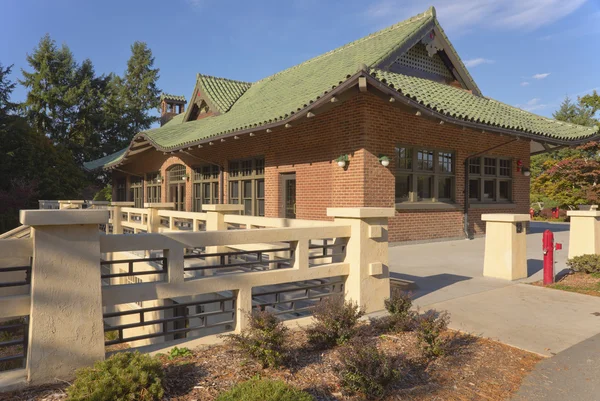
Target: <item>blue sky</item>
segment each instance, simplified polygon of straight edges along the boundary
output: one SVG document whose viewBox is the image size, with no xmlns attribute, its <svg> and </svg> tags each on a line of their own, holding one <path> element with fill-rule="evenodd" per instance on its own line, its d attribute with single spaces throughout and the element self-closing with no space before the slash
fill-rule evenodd
<svg viewBox="0 0 600 401">
<path fill-rule="evenodd" d="M 0 63 L 14 66 L 13 79 L 21 77 L 20 68 L 28 69 L 25 58 L 46 32 L 60 44 L 67 43 L 79 61 L 90 57 L 98 73 L 124 73 L 131 45 L 136 40 L 147 41 L 155 56 L 157 66 L 161 69 L 160 87 L 164 92 L 190 97 L 197 72 L 246 81 L 255 81 L 423 11 L 430 5 L 436 6 L 438 18 L 484 95 L 549 117 L 567 94 L 575 98 L 600 87 L 600 74 L 597 66 L 600 61 L 600 0 L 434 0 L 427 2 L 412 0 L 289 0 L 285 1 L 171 0 L 109 0 L 97 1 L 65 0 L 2 0 L 3 23 L 0 27 Z M 23 100 L 26 92 L 18 86 L 12 100 Z"/>
</svg>

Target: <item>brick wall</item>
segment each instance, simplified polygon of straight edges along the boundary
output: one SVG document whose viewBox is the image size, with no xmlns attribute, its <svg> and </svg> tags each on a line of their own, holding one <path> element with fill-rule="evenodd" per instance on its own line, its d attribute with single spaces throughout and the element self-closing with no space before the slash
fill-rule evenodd
<svg viewBox="0 0 600 401">
<path fill-rule="evenodd" d="M 466 157 L 496 146 L 512 141 L 514 137 L 503 136 L 467 129 L 450 124 L 439 125 L 439 121 L 416 115 L 414 110 L 400 108 L 387 102 L 372 94 L 365 94 L 367 107 L 366 130 L 368 134 L 366 158 L 365 191 L 365 206 L 394 207 L 394 175 L 395 163 L 393 159 L 388 167 L 383 167 L 378 160 L 379 155 L 393 156 L 397 145 L 416 145 L 455 152 L 455 202 L 459 207 L 454 210 L 435 211 L 431 210 L 398 210 L 395 217 L 390 220 L 390 241 L 425 240 L 439 238 L 464 237 L 463 229 L 464 197 L 464 161 Z M 483 234 L 485 226 L 481 221 L 481 213 L 529 213 L 529 179 L 516 171 L 516 160 L 522 160 L 525 166 L 529 166 L 529 140 L 519 140 L 486 152 L 485 155 L 505 157 L 512 157 L 513 197 L 516 207 L 506 208 L 486 204 L 484 209 L 471 208 L 468 217 L 470 230 L 476 234 Z"/>
<path fill-rule="evenodd" d="M 227 168 L 227 161 L 262 155 L 265 159 L 265 212 L 268 217 L 282 217 L 281 202 L 282 197 L 281 174 L 295 172 L 297 189 L 297 219 L 326 219 L 326 207 L 394 206 L 394 162 L 384 168 L 377 159 L 380 154 L 393 156 L 396 144 L 423 146 L 456 151 L 456 209 L 437 211 L 427 210 L 398 210 L 395 217 L 390 220 L 390 241 L 422 240 L 463 236 L 463 203 L 464 157 L 488 148 L 507 142 L 513 138 L 469 130 L 417 116 L 411 111 L 394 106 L 370 93 L 358 94 L 342 104 L 290 128 L 279 128 L 268 134 L 258 130 L 255 136 L 241 135 L 239 139 L 227 138 L 224 143 L 216 139 L 213 146 L 205 145 L 201 150 L 196 147 L 174 155 L 165 155 L 161 152 L 152 150 L 139 155 L 134 162 L 121 168 L 137 173 L 160 170 L 164 178 L 162 190 L 163 201 L 167 201 L 167 169 L 174 164 L 186 164 L 188 174 L 193 177 L 193 167 L 212 162 Z M 484 231 L 479 215 L 490 212 L 527 213 L 529 206 L 529 179 L 514 172 L 517 159 L 521 159 L 525 166 L 529 166 L 529 142 L 523 139 L 485 154 L 513 157 L 513 196 L 517 207 L 510 209 L 493 208 L 471 210 L 469 214 L 470 227 L 476 234 Z M 193 184 L 191 179 L 186 185 L 186 210 L 192 210 L 192 198 Z M 342 154 L 349 154 L 350 160 L 346 168 L 340 168 L 334 160 Z M 228 199 L 227 184 L 224 188 L 224 200 Z M 227 183 L 227 175 L 225 171 L 223 182 Z"/>
</svg>

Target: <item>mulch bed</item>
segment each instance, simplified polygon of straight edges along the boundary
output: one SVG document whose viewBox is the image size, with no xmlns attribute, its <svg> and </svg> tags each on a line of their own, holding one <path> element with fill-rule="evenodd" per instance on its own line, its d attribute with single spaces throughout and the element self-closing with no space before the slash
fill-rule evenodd
<svg viewBox="0 0 600 401">
<path fill-rule="evenodd" d="M 577 272 L 574 273 L 567 274 L 561 277 L 554 283 L 547 286 L 543 286 L 543 281 L 539 281 L 531 284 L 538 286 L 566 291 L 581 293 L 587 295 L 600 296 L 600 274 L 596 273 L 592 274 Z"/>
<path fill-rule="evenodd" d="M 537 355 L 492 341 L 450 331 L 445 333 L 448 343 L 446 355 L 430 362 L 421 356 L 415 333 L 384 334 L 372 331 L 365 335 L 364 341 L 376 343 L 384 352 L 394 355 L 403 354 L 405 359 L 402 375 L 384 399 L 416 401 L 425 400 L 507 400 L 519 387 L 522 380 L 542 358 Z M 213 401 L 220 392 L 230 388 L 236 383 L 257 376 L 280 379 L 309 392 L 319 401 L 350 401 L 361 400 L 359 396 L 345 394 L 339 387 L 333 368 L 338 362 L 338 354 L 342 348 L 323 351 L 312 349 L 307 345 L 305 333 L 301 329 L 290 332 L 291 361 L 288 367 L 277 369 L 264 369 L 256 362 L 246 359 L 228 345 L 221 345 L 195 350 L 192 357 L 170 360 L 161 356 L 166 372 L 165 388 L 167 400 L 180 401 Z M 19 392 L 0 394 L 0 400 L 25 401 L 53 401 L 67 399 L 64 391 L 66 384 L 56 386 L 32 388 Z"/>
</svg>

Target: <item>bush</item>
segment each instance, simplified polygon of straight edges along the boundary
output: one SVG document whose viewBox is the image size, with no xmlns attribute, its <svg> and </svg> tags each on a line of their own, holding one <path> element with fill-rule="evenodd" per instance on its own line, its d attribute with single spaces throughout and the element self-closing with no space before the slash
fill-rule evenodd
<svg viewBox="0 0 600 401">
<path fill-rule="evenodd" d="M 388 329 L 396 331 L 409 331 L 413 329 L 415 324 L 416 315 L 415 311 L 411 311 L 412 301 L 408 293 L 400 291 L 394 291 L 391 295 L 391 297 L 385 300 L 385 307 L 390 314 L 390 315 L 386 320 L 388 324 Z"/>
<path fill-rule="evenodd" d="M 102 401 L 106 400 L 123 401 L 150 401 L 162 399 L 164 393 L 162 382 L 164 375 L 160 362 L 151 356 L 138 353 L 125 352 L 118 353 L 103 361 L 96 362 L 93 367 L 77 370 L 75 382 L 67 389 L 68 401 Z"/>
<path fill-rule="evenodd" d="M 371 343 L 356 340 L 351 342 L 350 346 L 343 348 L 339 353 L 340 361 L 340 365 L 336 366 L 335 370 L 340 380 L 342 387 L 350 393 L 361 393 L 368 398 L 379 398 L 384 395 L 389 384 L 399 378 L 401 372 L 397 369 L 398 363 L 398 358 L 392 358 L 388 356 Z"/>
<path fill-rule="evenodd" d="M 187 348 L 185 347 L 179 348 L 175 346 L 169 352 L 168 359 L 171 360 L 178 358 L 182 358 L 189 357 L 193 356 L 192 352 Z"/>
<path fill-rule="evenodd" d="M 249 321 L 249 327 L 240 334 L 233 334 L 225 336 L 231 344 L 250 357 L 254 358 L 261 362 L 264 367 L 277 367 L 283 364 L 287 357 L 287 352 L 285 345 L 288 330 L 284 325 L 273 313 L 266 311 L 256 311 L 248 315 Z"/>
<path fill-rule="evenodd" d="M 322 347 L 326 347 L 343 344 L 353 337 L 357 331 L 357 326 L 360 318 L 364 315 L 364 311 L 355 303 L 348 301 L 347 302 L 341 297 L 328 297 L 317 304 L 313 310 L 313 317 L 316 323 L 307 329 L 308 340 L 311 344 Z"/>
<path fill-rule="evenodd" d="M 261 379 L 256 377 L 248 381 L 238 384 L 228 391 L 220 394 L 215 401 L 314 401 L 314 398 L 309 394 L 303 391 L 293 388 L 282 381 L 276 380 Z"/>
<path fill-rule="evenodd" d="M 567 266 L 571 269 L 576 272 L 592 273 L 596 273 L 600 272 L 600 255 L 592 254 L 588 254 L 584 255 L 578 256 L 567 260 Z"/>
<path fill-rule="evenodd" d="M 416 331 L 420 347 L 426 357 L 435 357 L 443 355 L 445 350 L 443 338 L 441 336 L 442 332 L 446 330 L 449 322 L 449 314 L 446 312 L 439 313 L 434 310 L 430 310 L 417 318 Z"/>
</svg>

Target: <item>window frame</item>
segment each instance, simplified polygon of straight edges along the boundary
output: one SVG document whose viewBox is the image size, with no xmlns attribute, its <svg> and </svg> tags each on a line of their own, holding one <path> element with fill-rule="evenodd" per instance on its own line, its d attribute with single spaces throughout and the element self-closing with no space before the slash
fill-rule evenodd
<svg viewBox="0 0 600 401">
<path fill-rule="evenodd" d="M 134 208 L 143 208 L 144 198 L 144 177 L 138 176 L 130 176 L 130 184 L 129 189 L 130 201 L 134 202 Z"/>
<path fill-rule="evenodd" d="M 162 182 L 160 174 L 160 171 L 145 173 L 146 196 L 145 198 L 147 203 L 160 203 L 162 200 Z"/>
<path fill-rule="evenodd" d="M 395 189 L 399 177 L 408 177 L 409 192 L 407 198 L 400 198 L 395 196 L 395 204 L 455 204 L 456 198 L 456 151 L 447 149 L 414 145 L 397 144 L 394 151 L 395 167 L 394 173 L 395 181 Z M 420 177 L 433 178 L 431 193 L 431 197 L 419 199 L 419 192 L 418 190 Z M 418 158 L 419 152 L 433 153 L 432 162 L 432 169 L 425 169 L 421 168 L 423 163 Z M 447 178 L 451 178 L 450 191 L 450 197 L 440 197 L 440 181 Z M 451 154 L 451 172 L 442 171 L 441 165 L 446 165 L 440 162 L 440 156 L 444 154 Z M 404 158 L 400 159 L 399 155 L 404 148 Z"/>
<path fill-rule="evenodd" d="M 127 182 L 126 178 L 118 178 L 115 183 L 115 193 L 116 201 L 122 202 L 127 201 Z"/>
<path fill-rule="evenodd" d="M 264 186 L 265 180 L 265 160 L 264 156 L 255 156 L 247 158 L 230 160 L 228 163 L 227 173 L 228 203 L 233 204 L 241 204 L 243 208 L 240 214 L 245 215 L 246 206 L 246 202 L 250 201 L 251 216 L 264 216 L 264 209 L 265 197 L 257 198 L 258 189 L 258 184 L 261 180 Z M 250 194 L 246 194 L 244 183 L 250 181 Z M 235 184 L 237 191 L 237 196 L 232 196 L 234 191 L 232 189 Z M 263 207 L 263 213 L 260 215 L 260 201 L 262 201 Z"/>
<path fill-rule="evenodd" d="M 193 189 L 192 193 L 193 199 L 193 212 L 202 212 L 202 205 L 209 204 L 220 204 L 219 193 L 219 185 L 221 170 L 219 166 L 214 164 L 202 164 L 204 165 L 197 166 L 193 168 Z M 204 190 L 206 184 L 209 188 L 209 194 L 208 198 L 205 195 Z"/>
<path fill-rule="evenodd" d="M 513 165 L 513 158 L 504 156 L 481 155 L 477 157 L 469 159 L 468 170 L 469 187 L 472 181 L 478 181 L 478 194 L 474 198 L 471 190 L 469 189 L 469 199 L 468 200 L 470 204 L 512 204 L 514 201 L 514 193 L 513 186 L 514 182 Z M 485 198 L 485 184 L 488 180 L 493 182 L 493 199 Z M 500 198 L 500 183 L 508 182 L 508 194 L 507 198 Z M 486 174 L 486 168 L 491 170 L 492 166 L 489 164 L 486 166 L 485 162 L 492 159 L 495 161 L 494 166 L 494 174 Z M 471 173 L 471 165 L 479 165 L 479 173 Z M 501 170 L 508 168 L 508 175 L 501 174 Z M 500 165 L 502 160 L 508 162 L 508 167 Z M 478 163 L 471 163 L 476 160 Z"/>
</svg>

